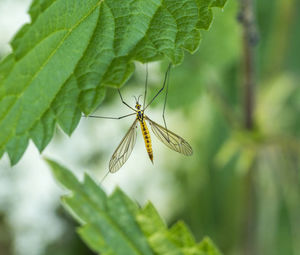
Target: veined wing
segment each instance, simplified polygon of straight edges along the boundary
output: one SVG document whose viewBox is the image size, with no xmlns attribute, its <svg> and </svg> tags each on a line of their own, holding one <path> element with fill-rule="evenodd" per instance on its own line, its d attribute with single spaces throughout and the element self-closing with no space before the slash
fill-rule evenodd
<svg viewBox="0 0 300 255">
<path fill-rule="evenodd" d="M 150 125 L 153 132 L 161 142 L 162 142 L 171 149 L 184 155 L 189 156 L 193 154 L 193 151 L 190 145 L 182 138 L 169 130 L 158 124 L 153 121 L 146 116 L 145 117 L 149 122 Z"/>
<path fill-rule="evenodd" d="M 128 159 L 131 153 L 136 142 L 137 133 L 136 128 L 137 119 L 136 119 L 126 134 L 113 154 L 111 159 L 109 163 L 109 171 L 112 173 L 117 172 L 123 165 Z"/>
</svg>

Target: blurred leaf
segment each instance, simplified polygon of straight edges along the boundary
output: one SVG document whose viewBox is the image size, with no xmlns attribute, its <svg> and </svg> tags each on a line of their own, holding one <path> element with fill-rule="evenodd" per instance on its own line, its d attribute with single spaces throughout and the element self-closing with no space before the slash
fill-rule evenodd
<svg viewBox="0 0 300 255">
<path fill-rule="evenodd" d="M 300 91 L 297 78 L 289 72 L 282 72 L 275 76 L 272 76 L 264 82 L 260 94 L 258 95 L 256 115 L 258 124 L 265 134 L 272 135 L 299 135 L 299 118 L 295 117 L 299 114 L 300 104 L 299 105 Z"/>
<path fill-rule="evenodd" d="M 81 225 L 78 231 L 81 237 L 92 250 L 102 254 L 161 254 L 166 255 L 170 254 L 195 255 L 219 255 L 220 253 L 211 241 L 206 238 L 199 244 L 196 243 L 191 233 L 183 222 L 178 222 L 169 229 L 167 227 L 151 203 L 148 204 L 142 209 L 122 192 L 119 188 L 112 195 L 107 196 L 101 188 L 86 174 L 83 183 L 80 183 L 70 171 L 51 160 L 47 160 L 57 181 L 72 193 L 62 198 L 63 204 L 72 215 Z"/>
<path fill-rule="evenodd" d="M 200 249 L 205 253 L 203 254 L 212 255 L 221 255 L 221 253 L 216 247 L 210 238 L 206 237 L 207 238 L 204 238 L 202 242 L 201 242 L 199 246 L 200 246 Z"/>
<path fill-rule="evenodd" d="M 2 212 L 1 207 L 0 212 L 0 254 L 10 255 L 13 254 L 13 239 L 12 232 L 9 225 L 7 222 L 6 215 Z"/>
<path fill-rule="evenodd" d="M 227 140 L 220 149 L 216 156 L 215 160 L 218 167 L 222 169 L 223 168 L 232 161 L 235 160 L 236 166 L 235 168 L 242 173 L 246 173 L 251 167 L 255 161 L 260 149 L 265 145 L 266 139 L 261 133 L 256 130 L 251 131 L 243 130 L 236 130 Z"/>
</svg>

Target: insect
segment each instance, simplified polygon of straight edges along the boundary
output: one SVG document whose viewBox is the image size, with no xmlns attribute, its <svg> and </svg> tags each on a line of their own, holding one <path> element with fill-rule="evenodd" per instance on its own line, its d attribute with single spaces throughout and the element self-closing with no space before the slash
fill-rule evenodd
<svg viewBox="0 0 300 255">
<path fill-rule="evenodd" d="M 137 99 L 135 96 L 136 103 L 134 108 L 132 107 L 124 101 L 119 89 L 118 92 L 122 103 L 135 112 L 116 118 L 114 117 L 105 117 L 92 115 L 87 117 L 97 118 L 112 119 L 119 120 L 131 116 L 135 115 L 136 117 L 133 123 L 116 149 L 113 154 L 110 160 L 109 165 L 109 172 L 114 173 L 118 171 L 124 164 L 128 159 L 131 154 L 136 142 L 137 134 L 137 128 L 139 123 L 141 129 L 145 144 L 146 150 L 151 161 L 153 164 L 153 152 L 151 138 L 147 123 L 151 126 L 152 131 L 161 142 L 171 149 L 184 155 L 188 156 L 192 155 L 193 151 L 190 145 L 182 138 L 176 134 L 167 129 L 164 113 L 166 104 L 168 88 L 168 79 L 171 66 L 170 64 L 165 75 L 163 85 L 157 93 L 150 101 L 146 106 L 147 89 L 148 79 L 148 69 L 146 66 L 146 80 L 145 84 L 144 101 L 142 106 L 139 102 L 140 96 Z M 145 111 L 158 95 L 163 91 L 165 87 L 167 87 L 163 111 L 163 119 L 166 127 L 164 127 L 158 124 L 145 115 Z"/>
</svg>

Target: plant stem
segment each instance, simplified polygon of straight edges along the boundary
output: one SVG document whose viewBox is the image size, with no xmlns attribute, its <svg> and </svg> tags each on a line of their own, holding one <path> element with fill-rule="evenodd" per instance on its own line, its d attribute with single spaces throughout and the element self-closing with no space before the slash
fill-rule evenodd
<svg viewBox="0 0 300 255">
<path fill-rule="evenodd" d="M 243 29 L 243 53 L 242 60 L 244 68 L 244 127 L 248 130 L 253 130 L 254 126 L 254 117 L 255 87 L 256 80 L 255 73 L 255 47 L 258 41 L 258 34 L 256 29 L 256 25 L 254 7 L 254 0 L 240 0 L 240 12 L 238 17 Z M 256 225 L 255 227 L 256 219 L 256 208 L 255 185 L 254 181 L 255 173 L 255 166 L 249 169 L 246 177 L 245 190 L 245 206 L 246 210 L 245 215 L 245 219 L 243 233 L 244 242 L 243 246 L 243 254 L 248 255 L 258 254 L 256 252 L 257 247 L 255 241 Z"/>
<path fill-rule="evenodd" d="M 255 16 L 254 11 L 254 4 L 253 0 L 240 0 L 241 8 L 240 13 L 238 18 L 242 25 L 243 29 L 243 48 L 244 54 L 243 54 L 244 76 L 245 76 L 244 83 L 244 100 L 245 128 L 249 130 L 253 129 L 254 123 L 253 119 L 254 105 L 255 83 L 255 69 L 254 65 L 255 61 L 255 46 L 258 41 L 258 34 L 256 28 Z"/>
</svg>

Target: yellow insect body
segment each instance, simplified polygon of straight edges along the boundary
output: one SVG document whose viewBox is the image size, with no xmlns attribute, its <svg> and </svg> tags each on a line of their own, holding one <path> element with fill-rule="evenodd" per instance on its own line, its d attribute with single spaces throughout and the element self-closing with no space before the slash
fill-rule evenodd
<svg viewBox="0 0 300 255">
<path fill-rule="evenodd" d="M 153 153 L 151 139 L 149 131 L 146 123 L 144 119 L 142 120 L 139 119 L 142 133 L 143 135 L 144 140 L 146 149 L 150 159 L 152 162 L 153 164 Z"/>
<path fill-rule="evenodd" d="M 143 106 L 139 104 L 139 98 L 141 97 L 135 98 L 136 102 L 135 109 L 126 103 L 123 99 L 121 94 L 119 90 L 118 90 L 122 103 L 135 112 L 119 117 L 113 117 L 91 116 L 90 117 L 109 119 L 122 119 L 133 115 L 137 115 L 134 121 L 129 129 L 114 152 L 109 163 L 109 172 L 114 173 L 118 171 L 124 164 L 128 159 L 132 152 L 136 142 L 137 134 L 137 122 L 139 122 L 141 127 L 142 134 L 144 139 L 146 150 L 151 161 L 153 164 L 153 154 L 152 143 L 149 131 L 146 122 L 149 124 L 154 135 L 164 144 L 171 149 L 177 152 L 190 157 L 193 153 L 192 147 L 184 139 L 173 132 L 167 129 L 166 123 L 164 127 L 151 120 L 148 116 L 144 115 L 144 112 L 148 107 L 154 100 L 163 90 L 168 80 L 168 76 L 170 71 L 171 65 L 170 64 L 166 73 L 164 81 L 163 86 L 152 99 L 147 105 L 145 105 L 147 94 L 147 83 L 148 71 L 146 77 L 145 90 Z M 166 105 L 167 92 L 166 91 L 165 101 Z M 164 117 L 165 106 L 164 104 L 163 119 Z"/>
</svg>

